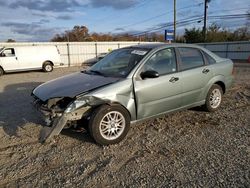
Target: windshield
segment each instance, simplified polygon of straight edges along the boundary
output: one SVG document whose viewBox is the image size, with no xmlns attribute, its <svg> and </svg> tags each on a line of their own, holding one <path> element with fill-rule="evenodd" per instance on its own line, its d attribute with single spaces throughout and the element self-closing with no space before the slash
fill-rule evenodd
<svg viewBox="0 0 250 188">
<path fill-rule="evenodd" d="M 131 48 L 122 48 L 124 49 L 119 49 L 114 51 L 107 55 L 101 60 L 96 64 L 86 71 L 88 73 L 98 74 L 100 75 L 114 77 L 126 77 L 135 66 L 137 64 L 143 59 L 149 51 L 149 49 Z"/>
</svg>

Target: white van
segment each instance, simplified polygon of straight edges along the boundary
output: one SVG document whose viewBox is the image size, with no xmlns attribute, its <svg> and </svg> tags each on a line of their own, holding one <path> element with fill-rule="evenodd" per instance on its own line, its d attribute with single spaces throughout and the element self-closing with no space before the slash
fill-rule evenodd
<svg viewBox="0 0 250 188">
<path fill-rule="evenodd" d="M 52 71 L 54 66 L 58 66 L 63 64 L 61 64 L 60 56 L 59 52 L 56 46 L 19 46 L 15 47 L 6 47 L 0 48 L 0 76 L 6 72 L 14 72 L 32 70 L 37 70 L 41 69 L 45 71 L 46 72 L 50 72 Z"/>
</svg>

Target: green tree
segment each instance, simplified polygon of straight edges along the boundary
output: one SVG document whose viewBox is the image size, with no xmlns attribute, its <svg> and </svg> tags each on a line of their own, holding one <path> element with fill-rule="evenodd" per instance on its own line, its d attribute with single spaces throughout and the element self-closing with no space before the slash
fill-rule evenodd
<svg viewBox="0 0 250 188">
<path fill-rule="evenodd" d="M 62 34 L 56 34 L 51 40 L 51 41 L 56 42 L 67 42 L 65 41 L 76 42 L 91 41 L 93 40 L 89 34 L 89 31 L 87 27 L 85 26 L 81 26 L 75 25 L 72 30 L 66 31 Z"/>
<path fill-rule="evenodd" d="M 232 33 L 229 39 L 231 41 L 245 41 L 250 40 L 250 31 L 249 27 L 246 26 L 244 27 L 239 28 Z"/>
<path fill-rule="evenodd" d="M 221 42 L 226 41 L 228 40 L 229 32 L 224 29 L 220 28 L 222 27 L 215 23 L 212 23 L 209 27 L 207 31 L 206 43 L 207 42 Z"/>
<path fill-rule="evenodd" d="M 17 42 L 13 39 L 9 39 L 5 42 L 10 43 Z"/>
<path fill-rule="evenodd" d="M 195 27 L 191 29 L 185 29 L 184 37 L 187 43 L 196 43 L 203 42 L 203 34 L 202 30 L 198 29 L 200 28 L 196 29 Z"/>
<path fill-rule="evenodd" d="M 74 28 L 70 31 L 69 35 L 70 37 L 70 41 L 82 42 L 83 41 L 88 41 L 89 37 L 89 33 L 88 33 L 89 31 L 87 27 L 85 26 L 74 26 Z"/>
</svg>

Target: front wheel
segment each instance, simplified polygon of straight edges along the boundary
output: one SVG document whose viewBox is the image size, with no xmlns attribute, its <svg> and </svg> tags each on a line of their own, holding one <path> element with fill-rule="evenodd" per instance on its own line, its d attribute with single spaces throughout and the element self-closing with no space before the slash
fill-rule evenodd
<svg viewBox="0 0 250 188">
<path fill-rule="evenodd" d="M 98 144 L 104 145 L 115 144 L 121 141 L 125 137 L 129 130 L 130 126 L 130 116 L 126 109 L 119 105 L 103 105 L 95 110 L 92 115 L 89 122 L 89 131 L 91 135 Z"/>
<path fill-rule="evenodd" d="M 206 102 L 204 106 L 204 109 L 207 111 L 212 112 L 216 110 L 220 107 L 222 101 L 222 97 L 223 93 L 222 89 L 219 85 L 215 84 L 209 89 L 206 99 Z"/>
</svg>

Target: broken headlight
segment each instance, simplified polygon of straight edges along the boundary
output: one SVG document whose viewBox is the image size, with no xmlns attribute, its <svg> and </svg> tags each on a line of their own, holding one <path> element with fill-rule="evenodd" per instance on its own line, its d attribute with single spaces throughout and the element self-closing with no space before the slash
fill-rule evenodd
<svg viewBox="0 0 250 188">
<path fill-rule="evenodd" d="M 74 101 L 66 108 L 65 112 L 68 113 L 69 113 L 79 108 L 84 106 L 84 105 L 88 104 L 90 100 L 89 97 L 81 97 L 83 98 L 79 98 Z"/>
<path fill-rule="evenodd" d="M 92 96 L 81 96 L 71 103 L 70 104 L 67 108 L 66 107 L 65 113 L 69 113 L 82 107 L 91 106 L 96 106 L 106 103 L 110 102 L 108 100 L 102 99 Z"/>
</svg>

